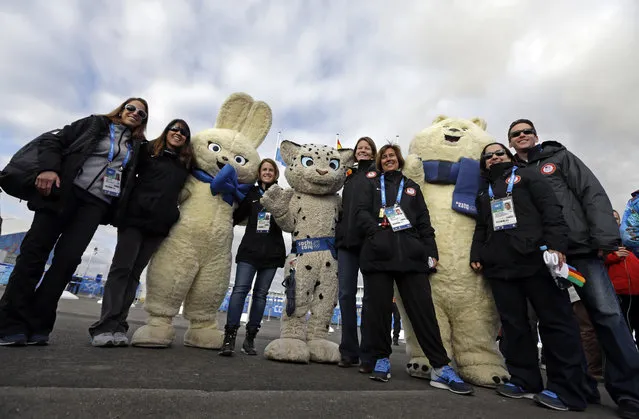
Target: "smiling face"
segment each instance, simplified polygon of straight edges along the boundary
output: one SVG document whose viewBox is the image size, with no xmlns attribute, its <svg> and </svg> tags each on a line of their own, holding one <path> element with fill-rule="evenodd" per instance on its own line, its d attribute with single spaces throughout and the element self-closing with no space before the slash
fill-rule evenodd
<svg viewBox="0 0 639 419">
<path fill-rule="evenodd" d="M 369 144 L 366 140 L 361 140 L 356 144 L 355 155 L 356 161 L 369 160 L 374 160 L 373 150 Z"/>
<path fill-rule="evenodd" d="M 191 141 L 196 159 L 199 168 L 214 176 L 227 164 L 231 164 L 235 169 L 240 183 L 254 183 L 256 180 L 256 174 L 260 161 L 258 153 L 250 144 L 243 134 L 237 131 L 228 129 L 213 128 L 199 132 L 192 137 Z"/>
<path fill-rule="evenodd" d="M 317 195 L 323 195 L 337 192 L 343 185 L 346 178 L 346 171 L 353 163 L 353 149 L 337 149 L 324 145 L 313 144 L 299 145 L 285 140 L 281 145 L 281 151 L 287 166 L 285 176 L 289 184 L 297 191 Z"/>
<path fill-rule="evenodd" d="M 265 184 L 271 184 L 275 182 L 276 171 L 272 164 L 268 162 L 263 162 L 260 168 L 259 173 L 259 181 Z"/>
<path fill-rule="evenodd" d="M 147 117 L 147 110 L 145 105 L 141 102 L 137 100 L 132 101 L 127 103 L 123 108 L 121 112 L 121 120 L 124 125 L 130 128 L 134 128 L 140 126 Z"/>
<path fill-rule="evenodd" d="M 395 171 L 399 169 L 399 162 L 396 153 L 391 147 L 385 150 L 381 156 L 381 167 L 384 172 Z"/>
<path fill-rule="evenodd" d="M 486 145 L 495 141 L 484 129 L 486 123 L 478 119 L 471 120 L 456 118 L 439 117 L 435 120 L 434 124 L 417 134 L 411 142 L 409 148 L 409 154 L 416 154 L 424 160 L 438 160 L 452 162 L 457 162 L 461 157 L 475 159 Z"/>
<path fill-rule="evenodd" d="M 514 148 L 518 152 L 525 152 L 529 150 L 535 146 L 538 141 L 538 136 L 537 138 L 536 132 L 533 127 L 526 123 L 520 123 L 515 125 L 510 129 L 509 134 L 509 142 L 510 146 Z"/>
<path fill-rule="evenodd" d="M 510 162 L 511 160 L 502 146 L 498 144 L 494 144 L 487 147 L 484 152 L 481 158 L 485 160 L 486 168 L 489 169 L 493 165 L 499 163 L 506 162 Z"/>
<path fill-rule="evenodd" d="M 188 128 L 181 122 L 176 122 L 168 129 L 166 137 L 166 143 L 168 148 L 172 150 L 177 150 L 185 144 L 189 135 Z"/>
</svg>

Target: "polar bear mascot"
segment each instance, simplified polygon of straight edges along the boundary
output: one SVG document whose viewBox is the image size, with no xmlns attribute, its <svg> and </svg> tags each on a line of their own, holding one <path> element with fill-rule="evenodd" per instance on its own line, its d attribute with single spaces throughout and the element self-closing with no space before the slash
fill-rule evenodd
<svg viewBox="0 0 639 419">
<path fill-rule="evenodd" d="M 490 289 L 481 276 L 474 273 L 469 265 L 470 250 L 475 224 L 475 200 L 479 185 L 479 164 L 477 160 L 484 146 L 494 141 L 485 130 L 486 122 L 478 118 L 470 120 L 439 116 L 434 120 L 433 125 L 417 134 L 410 144 L 405 166 L 404 173 L 420 185 L 429 209 L 432 224 L 435 229 L 440 259 L 435 273 L 430 276 L 434 304 L 443 342 L 450 357 L 455 361 L 461 376 L 467 381 L 477 385 L 491 387 L 501 383 L 509 377 L 502 357 L 496 345 L 499 321 Z M 413 335 L 407 316 L 401 314 L 404 321 L 407 349 L 412 358 L 406 369 L 411 376 L 429 379 L 429 364 Z"/>
<path fill-rule="evenodd" d="M 219 349 L 223 342 L 223 333 L 218 328 L 216 315 L 227 290 L 232 266 L 231 249 L 233 234 L 232 214 L 235 202 L 241 200 L 255 181 L 260 158 L 256 150 L 270 130 L 272 119 L 271 109 L 266 103 L 254 100 L 246 93 L 234 93 L 223 103 L 214 127 L 200 132 L 191 137 L 197 168 L 187 180 L 180 198 L 180 218 L 155 254 L 148 267 L 145 309 L 149 315 L 146 325 L 138 329 L 133 335 L 132 345 L 144 347 L 168 347 L 176 337 L 172 321 L 184 301 L 184 317 L 191 322 L 184 336 L 184 345 L 209 349 Z"/>
<path fill-rule="evenodd" d="M 293 246 L 285 265 L 286 307 L 282 317 L 280 338 L 269 343 L 265 349 L 266 359 L 298 363 L 318 362 L 323 363 L 337 363 L 341 357 L 337 344 L 326 339 L 337 298 L 337 264 L 334 238 L 336 223 L 342 200 L 336 193 L 344 184 L 347 169 L 354 163 L 352 149 L 337 149 L 324 145 L 299 145 L 289 141 L 283 141 L 280 148 L 282 157 L 286 164 L 285 177 L 292 188 L 284 190 L 275 184 L 266 191 L 261 201 L 262 205 L 274 216 L 277 223 L 282 229 L 292 234 Z"/>
</svg>

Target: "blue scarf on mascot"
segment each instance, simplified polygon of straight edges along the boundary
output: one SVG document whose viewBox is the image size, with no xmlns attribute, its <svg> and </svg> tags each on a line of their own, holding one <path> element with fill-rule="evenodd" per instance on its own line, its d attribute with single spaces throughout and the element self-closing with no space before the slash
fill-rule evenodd
<svg viewBox="0 0 639 419">
<path fill-rule="evenodd" d="M 252 188 L 253 184 L 240 184 L 238 181 L 237 174 L 233 166 L 227 163 L 216 176 L 212 176 L 206 172 L 200 169 L 194 169 L 192 175 L 201 182 L 209 183 L 212 195 L 215 196 L 222 193 L 222 199 L 232 207 L 234 199 L 240 202 L 245 198 L 247 192 Z"/>
<path fill-rule="evenodd" d="M 432 160 L 428 160 L 423 162 L 424 173 L 426 182 L 434 184 L 454 184 L 455 186 L 453 193 L 452 208 L 453 210 L 466 215 L 476 215 L 477 211 L 475 203 L 476 197 L 479 189 L 480 177 L 479 161 L 467 158 L 462 158 L 456 163 L 446 161 Z"/>
</svg>

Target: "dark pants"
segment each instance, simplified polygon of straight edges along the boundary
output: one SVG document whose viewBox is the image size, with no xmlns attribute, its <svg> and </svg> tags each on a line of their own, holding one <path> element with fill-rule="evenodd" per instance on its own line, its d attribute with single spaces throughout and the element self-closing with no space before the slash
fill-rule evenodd
<svg viewBox="0 0 639 419">
<path fill-rule="evenodd" d="M 631 331 L 634 332 L 635 338 L 635 344 L 639 347 L 639 295 L 618 295 L 622 313 Z"/>
<path fill-rule="evenodd" d="M 599 377 L 603 376 L 603 365 L 601 349 L 593 326 L 585 307 L 581 301 L 577 301 L 572 304 L 574 313 L 579 325 L 581 339 L 587 363 L 587 369 L 589 374 L 594 377 Z"/>
<path fill-rule="evenodd" d="M 539 331 L 544 348 L 547 370 L 547 388 L 557 394 L 565 404 L 574 409 L 585 409 L 587 393 L 583 365 L 583 356 L 578 328 L 567 292 L 559 289 L 550 275 L 543 269 L 538 276 L 507 281 L 496 279 L 488 279 L 501 320 L 507 344 L 503 346 L 505 360 L 511 377 L 511 382 L 522 387 L 529 392 L 537 393 L 545 389 L 538 362 L 538 348 L 531 332 L 527 300 L 531 303 L 539 320 Z"/>
<path fill-rule="evenodd" d="M 360 330 L 362 335 L 361 347 L 358 338 L 357 313 L 356 299 L 359 267 L 359 249 L 353 251 L 342 248 L 338 250 L 338 271 L 339 291 L 338 296 L 341 316 L 342 328 L 341 342 L 339 348 L 342 357 L 355 361 L 360 359 L 364 363 L 370 362 L 367 346 L 364 337 L 365 321 L 364 323 L 365 299 L 362 300 L 362 309 Z"/>
<path fill-rule="evenodd" d="M 604 353 L 604 373 L 605 387 L 614 401 L 618 403 L 620 398 L 631 398 L 639 401 L 639 351 L 629 331 L 627 324 L 621 311 L 617 297 L 603 261 L 599 257 L 581 258 L 574 258 L 568 257 L 568 262 L 584 275 L 586 282 L 583 287 L 575 288 L 588 313 L 597 335 L 598 340 Z"/>
<path fill-rule="evenodd" d="M 432 299 L 430 285 L 426 273 L 380 272 L 364 274 L 364 292 L 368 307 L 365 313 L 366 327 L 365 331 L 373 360 L 390 357 L 391 351 L 391 321 L 394 290 L 392 283 L 396 283 L 407 315 L 413 328 L 416 338 L 424 353 L 434 368 L 439 368 L 449 364 L 450 360 L 447 355 L 443 345 Z"/>
<path fill-rule="evenodd" d="M 55 322 L 58 301 L 80 262 L 83 254 L 108 209 L 108 205 L 79 188 L 75 188 L 70 202 L 66 203 L 64 213 L 60 215 L 44 210 L 35 211 L 31 227 L 23 239 L 14 269 L 11 274 L 5 291 L 0 303 L 0 336 L 20 333 L 49 335 Z M 42 276 L 47 260 L 52 249 L 54 249 L 53 261 L 47 272 Z M 42 283 L 36 290 L 36 286 L 42 277 Z"/>
<path fill-rule="evenodd" d="M 394 301 L 393 303 L 393 308 L 392 306 L 393 312 L 392 311 L 393 317 L 393 339 L 397 340 L 399 337 L 401 329 L 401 315 L 398 307 L 396 303 Z"/>
<path fill-rule="evenodd" d="M 263 317 L 266 304 L 266 298 L 277 269 L 278 268 L 268 268 L 258 269 L 249 263 L 243 262 L 238 262 L 237 267 L 233 290 L 229 302 L 227 317 L 227 326 L 239 326 L 246 298 L 253 282 L 253 278 L 257 275 L 252 295 L 252 303 L 247 324 L 247 328 L 253 327 L 259 329 Z"/>
<path fill-rule="evenodd" d="M 139 283 L 140 275 L 163 240 L 163 236 L 153 235 L 146 235 L 139 229 L 132 227 L 118 229 L 118 238 L 110 269 L 104 289 L 104 295 L 102 303 L 100 319 L 89 327 L 89 334 L 93 336 L 103 333 L 127 332 L 129 328 L 127 321 L 129 310 L 134 301 Z"/>
</svg>

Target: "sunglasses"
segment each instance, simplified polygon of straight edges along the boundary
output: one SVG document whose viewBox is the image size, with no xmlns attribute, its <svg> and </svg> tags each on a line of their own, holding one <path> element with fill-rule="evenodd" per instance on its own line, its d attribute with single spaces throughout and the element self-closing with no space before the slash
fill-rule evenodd
<svg viewBox="0 0 639 419">
<path fill-rule="evenodd" d="M 483 154 L 482 157 L 484 160 L 488 160 L 492 158 L 495 155 L 499 157 L 506 155 L 506 151 L 502 149 L 494 152 L 488 152 Z"/>
<path fill-rule="evenodd" d="M 189 133 L 186 129 L 176 126 L 174 126 L 169 128 L 169 131 L 175 132 L 179 132 L 182 135 L 188 138 L 189 137 Z"/>
<path fill-rule="evenodd" d="M 528 135 L 532 135 L 536 134 L 535 130 L 531 129 L 523 129 L 525 130 L 520 130 L 511 132 L 510 134 L 510 138 L 516 138 L 520 136 L 521 134 Z"/>
<path fill-rule="evenodd" d="M 148 115 L 147 114 L 143 109 L 139 109 L 134 105 L 130 104 L 126 104 L 123 108 L 129 112 L 139 115 L 142 119 L 146 119 Z"/>
</svg>

